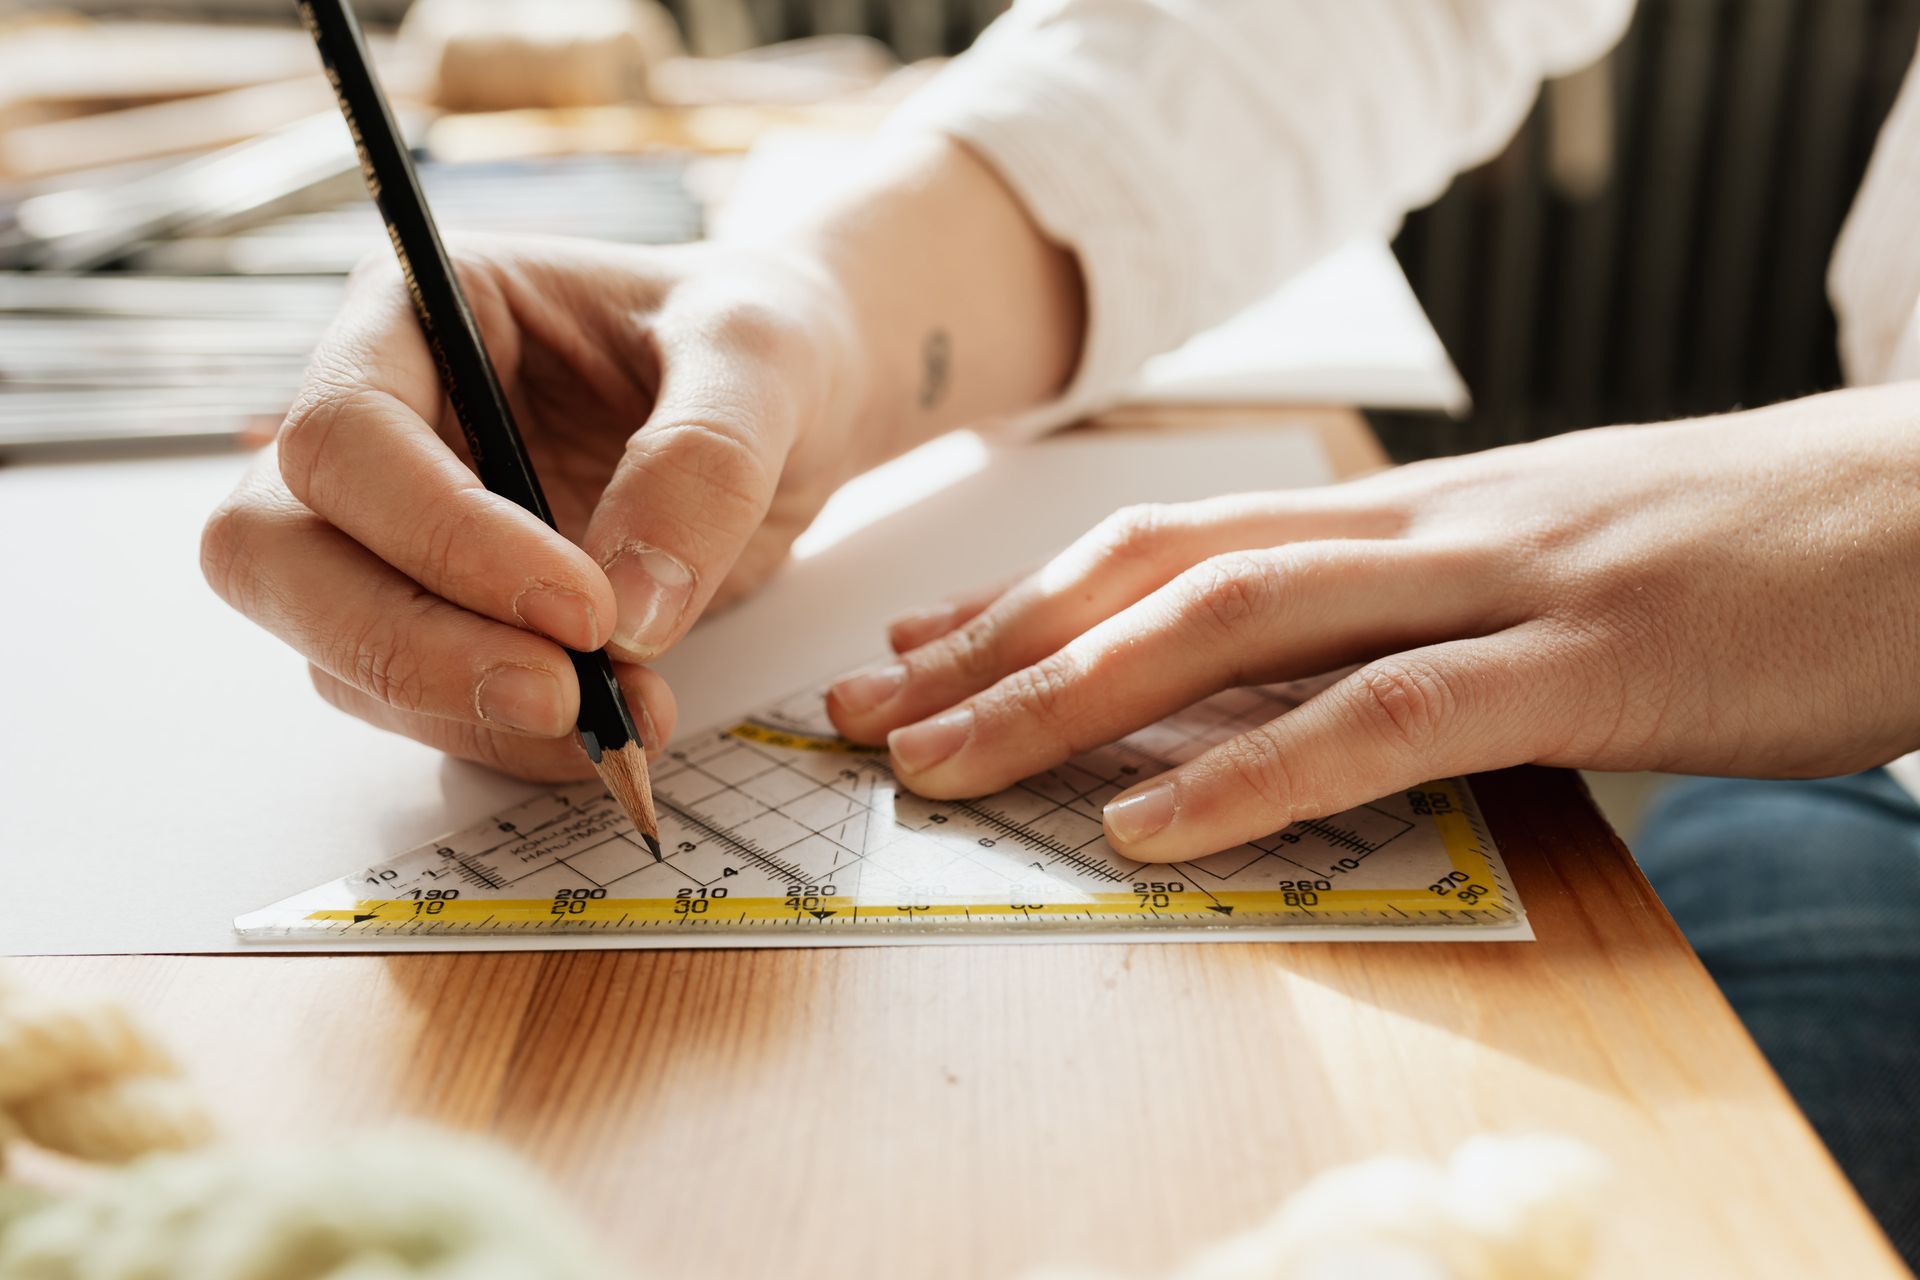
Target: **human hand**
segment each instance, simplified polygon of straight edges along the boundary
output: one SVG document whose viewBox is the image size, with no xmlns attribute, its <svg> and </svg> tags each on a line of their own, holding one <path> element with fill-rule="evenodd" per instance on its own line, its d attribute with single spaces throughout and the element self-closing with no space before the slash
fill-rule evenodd
<svg viewBox="0 0 1920 1280">
<path fill-rule="evenodd" d="M 1149 862 L 1196 857 L 1438 777 L 1520 764 L 1808 777 L 1870 768 L 1920 745 L 1920 488 L 1920 393 L 1900 386 L 1828 395 L 1725 418 L 1597 431 L 1398 469 L 1327 489 L 1257 494 L 1122 511 L 997 599 L 961 601 L 895 625 L 899 662 L 844 678 L 828 697 L 836 726 L 858 742 L 887 742 L 903 783 L 933 798 L 988 794 L 1220 691 L 1363 664 L 1303 705 L 1115 798 L 1105 809 L 1106 835 L 1122 854 Z"/>
<path fill-rule="evenodd" d="M 871 460 L 853 437 L 860 368 L 845 299 L 803 259 L 771 249 L 701 245 L 657 251 L 554 240 L 475 241 L 456 255 L 462 281 L 560 529 L 484 489 L 476 477 L 396 268 L 362 270 L 277 441 L 208 523 L 201 554 L 206 577 L 224 599 L 304 654 L 319 692 L 340 709 L 463 757 L 543 780 L 591 776 L 592 767 L 573 735 L 579 688 L 563 646 L 609 650 L 650 749 L 673 730 L 674 702 L 662 680 L 640 666 L 679 639 L 704 609 L 752 586 L 772 570 L 835 485 Z"/>
<path fill-rule="evenodd" d="M 1048 239 L 1002 180 L 964 146 L 931 134 L 878 145 L 857 177 L 758 229 L 759 240 L 643 250 L 560 240 L 485 240 L 460 245 L 455 264 L 559 527 L 557 531 L 478 484 L 395 268 L 361 273 L 276 444 L 207 525 L 201 556 L 207 578 L 224 598 L 307 656 L 318 690 L 340 708 L 441 749 L 531 778 L 589 777 L 593 769 L 573 733 L 579 690 L 562 646 L 610 650 L 650 750 L 673 730 L 673 698 L 658 678 L 638 666 L 680 640 L 704 609 L 762 581 L 840 481 L 949 428 L 1032 406 L 1061 392 L 1079 356 L 1084 297 L 1074 256 Z"/>
</svg>

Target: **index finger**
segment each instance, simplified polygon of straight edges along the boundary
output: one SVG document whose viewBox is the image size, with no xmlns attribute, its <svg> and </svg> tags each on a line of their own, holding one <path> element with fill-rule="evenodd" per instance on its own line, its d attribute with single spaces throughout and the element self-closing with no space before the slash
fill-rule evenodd
<svg viewBox="0 0 1920 1280">
<path fill-rule="evenodd" d="M 299 398 L 280 433 L 279 454 L 283 480 L 303 504 L 429 592 L 483 615 L 536 630 L 576 650 L 599 649 L 611 632 L 615 600 L 604 574 L 586 553 L 525 508 L 489 492 L 433 425 L 445 415 L 443 388 L 405 292 L 394 275 L 357 282 L 341 315 L 321 343 Z M 495 325 L 498 337 L 490 343 L 506 377 L 519 350 L 509 326 Z M 491 289 L 476 280 L 470 294 L 490 298 Z"/>
<path fill-rule="evenodd" d="M 1587 690 L 1545 627 L 1525 624 L 1490 636 L 1420 647 L 1369 663 L 1275 720 L 1218 744 L 1191 760 L 1112 799 L 1104 808 L 1104 827 L 1114 849 L 1142 862 L 1184 861 L 1263 837 L 1298 820 L 1329 815 L 1433 779 L 1503 767 L 1547 757 L 1586 704 Z"/>
</svg>

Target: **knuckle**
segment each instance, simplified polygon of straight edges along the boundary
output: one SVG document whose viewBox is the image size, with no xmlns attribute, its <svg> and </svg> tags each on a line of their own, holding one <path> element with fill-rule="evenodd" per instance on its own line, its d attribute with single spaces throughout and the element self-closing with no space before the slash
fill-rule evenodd
<svg viewBox="0 0 1920 1280">
<path fill-rule="evenodd" d="M 1076 673 L 1066 663 L 1058 659 L 1048 659 L 1013 672 L 1003 682 L 1003 692 L 1012 705 L 1024 715 L 1052 724 L 1061 724 L 1069 716 Z"/>
<path fill-rule="evenodd" d="M 242 496 L 237 493 L 217 507 L 203 527 L 199 549 L 200 570 L 208 584 L 221 599 L 238 608 L 243 597 L 242 584 L 248 575 L 253 559 L 254 514 Z"/>
<path fill-rule="evenodd" d="M 714 318 L 714 329 L 729 349 L 752 361 L 761 362 L 779 361 L 800 348 L 803 332 L 791 314 L 776 305 L 750 299 L 736 299 L 728 302 Z"/>
<path fill-rule="evenodd" d="M 1090 537 L 1094 561 L 1106 565 L 1138 561 L 1150 557 L 1162 543 L 1171 522 L 1171 508 L 1165 504 L 1143 503 L 1122 508 L 1103 519 L 1095 528 Z"/>
<path fill-rule="evenodd" d="M 1204 560 L 1185 575 L 1181 614 L 1221 632 L 1235 632 L 1267 612 L 1273 605 L 1278 586 L 1278 571 L 1264 559 L 1244 552 L 1234 552 Z"/>
<path fill-rule="evenodd" d="M 1677 656 L 1668 637 L 1636 633 L 1631 623 L 1602 614 L 1576 618 L 1549 618 L 1541 624 L 1545 639 L 1540 665 L 1566 693 L 1571 714 L 1548 743 L 1552 758 L 1641 759 L 1671 726 L 1713 717 L 1719 708 L 1700 682 L 1685 679 L 1685 664 Z"/>
<path fill-rule="evenodd" d="M 783 339 L 783 322 L 774 309 L 764 304 L 744 299 L 731 299 L 712 317 L 712 326 L 717 336 L 724 340 L 729 347 L 749 359 L 763 359 L 773 354 Z"/>
<path fill-rule="evenodd" d="M 1356 692 L 1363 713 L 1397 745 L 1417 752 L 1431 746 L 1443 725 L 1452 718 L 1455 696 L 1451 681 L 1432 663 L 1400 657 L 1371 662 L 1355 674 Z"/>
<path fill-rule="evenodd" d="M 734 426 L 730 414 L 706 413 L 638 433 L 629 447 L 670 457 L 687 482 L 700 490 L 704 502 L 729 515 L 745 512 L 756 517 L 766 509 L 778 479 L 750 431 Z"/>
<path fill-rule="evenodd" d="M 330 456 L 339 427 L 367 404 L 368 389 L 330 378 L 317 366 L 283 423 L 276 438 L 282 478 L 295 496 L 312 507 L 316 486 L 330 467 Z"/>
<path fill-rule="evenodd" d="M 1252 797 L 1262 812 L 1273 817 L 1276 829 L 1290 821 L 1298 793 L 1283 753 L 1267 729 L 1261 728 L 1229 740 L 1218 748 L 1223 768 L 1239 790 Z"/>
<path fill-rule="evenodd" d="M 425 711 L 425 681 L 419 665 L 407 659 L 398 627 L 386 619 L 379 619 L 343 634 L 333 642 L 325 665 L 350 684 L 381 702 L 404 711 Z"/>
<path fill-rule="evenodd" d="M 200 536 L 199 559 L 202 575 L 218 597 L 240 612 L 259 619 L 264 613 L 297 611 L 301 602 L 289 596 L 276 580 L 312 533 L 326 527 L 323 520 L 297 502 L 285 489 L 255 473 L 210 514 Z"/>
<path fill-rule="evenodd" d="M 957 673 L 964 680 L 983 682 L 995 678 L 1003 667 L 1001 643 L 998 630 L 983 618 L 962 626 L 939 640 L 929 655 L 929 666 Z"/>
<path fill-rule="evenodd" d="M 490 523 L 468 502 L 434 503 L 419 521 L 414 537 L 414 555 L 422 580 L 441 590 L 442 594 L 464 594 L 465 578 L 463 567 L 468 561 L 463 549 L 485 545 Z"/>
</svg>

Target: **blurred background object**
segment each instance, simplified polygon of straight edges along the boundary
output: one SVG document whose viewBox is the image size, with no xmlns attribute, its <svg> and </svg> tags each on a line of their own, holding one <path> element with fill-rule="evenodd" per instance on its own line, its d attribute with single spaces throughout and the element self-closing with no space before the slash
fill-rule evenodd
<svg viewBox="0 0 1920 1280">
<path fill-rule="evenodd" d="M 1441 200 L 1409 218 L 1395 245 L 1411 281 L 1474 395 L 1475 413 L 1458 427 L 1436 432 L 1419 420 L 1383 420 L 1388 445 L 1401 457 L 1465 451 L 1587 426 L 1695 415 L 1778 401 L 1839 385 L 1834 323 L 1824 290 L 1828 259 L 1874 141 L 1920 38 L 1920 3 L 1915 0 L 1642 0 L 1625 40 L 1598 67 L 1552 86 L 1502 156 L 1459 179 Z"/>
<path fill-rule="evenodd" d="M 1840 379 L 1823 283 L 1828 252 L 1920 30 L 1920 0 L 1643 0 L 1627 39 L 1602 65 L 1552 84 L 1511 146 L 1407 221 L 1394 249 L 1472 394 L 1473 411 L 1457 422 L 1429 414 L 1382 414 L 1375 419 L 1397 457 L 1458 452 L 1604 422 L 1655 419 L 1763 403 L 1832 386 Z M 167 272 L 337 270 L 350 252 L 351 185 L 327 186 L 324 159 L 284 145 L 275 181 L 235 191 L 220 184 L 236 170 L 206 153 L 292 130 L 330 107 L 283 0 L 196 0 L 166 6 L 97 0 L 10 6 L 0 3 L 0 262 Z M 421 111 L 422 141 L 445 162 L 502 162 L 534 156 L 647 152 L 677 156 L 741 151 L 772 125 L 867 125 L 926 71 L 904 64 L 962 50 L 1005 4 L 1000 0 L 422 0 L 361 0 L 362 19 L 397 37 L 380 48 L 390 85 Z M 489 216 L 492 227 L 577 227 L 584 184 L 617 181 L 606 164 L 580 167 L 550 211 L 522 193 Z M 698 213 L 659 168 L 645 179 L 654 208 L 622 238 L 667 240 L 697 233 Z M 204 168 L 154 177 L 167 158 L 198 157 Z M 447 220 L 456 227 L 491 203 L 478 197 Z M 39 223 L 64 214 L 58 237 Z"/>
<path fill-rule="evenodd" d="M 290 4 L 214 2 L 170 6 L 0 6 L 0 458 L 257 442 L 272 434 L 354 263 L 385 248 L 385 232 L 361 188 L 350 139 Z M 700 237 L 708 219 L 701 193 L 727 190 L 725 167 L 774 126 L 823 122 L 871 128 L 901 91 L 898 62 L 880 41 L 853 35 L 808 38 L 717 59 L 688 56 L 677 18 L 651 0 L 423 0 L 411 7 L 373 2 L 357 5 L 446 231 L 563 234 L 632 243 L 676 243 Z"/>
<path fill-rule="evenodd" d="M 440 107 L 453 111 L 481 111 L 528 107 L 566 107 L 648 100 L 651 68 L 683 53 L 675 22 L 654 0 L 574 0 L 559 6 L 548 0 L 416 0 L 400 26 L 401 43 L 432 69 L 427 94 Z"/>
</svg>

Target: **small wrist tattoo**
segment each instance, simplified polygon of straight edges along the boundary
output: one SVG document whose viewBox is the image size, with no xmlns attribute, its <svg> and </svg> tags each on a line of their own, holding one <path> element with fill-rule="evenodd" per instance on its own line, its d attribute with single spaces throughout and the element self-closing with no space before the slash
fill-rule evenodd
<svg viewBox="0 0 1920 1280">
<path fill-rule="evenodd" d="M 952 348 L 951 340 L 946 330 L 936 328 L 927 335 L 922 345 L 923 375 L 919 397 L 919 405 L 922 410 L 933 410 L 945 399 L 949 384 Z"/>
</svg>

